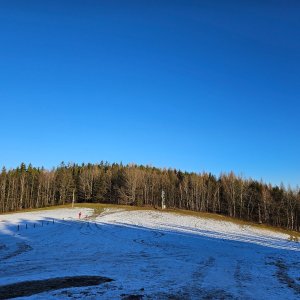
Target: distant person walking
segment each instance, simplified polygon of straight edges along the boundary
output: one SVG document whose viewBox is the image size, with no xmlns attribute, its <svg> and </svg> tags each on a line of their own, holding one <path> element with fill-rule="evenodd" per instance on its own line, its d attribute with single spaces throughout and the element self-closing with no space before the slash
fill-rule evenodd
<svg viewBox="0 0 300 300">
<path fill-rule="evenodd" d="M 81 217 L 81 212 L 79 212 L 79 220 Z"/>
</svg>

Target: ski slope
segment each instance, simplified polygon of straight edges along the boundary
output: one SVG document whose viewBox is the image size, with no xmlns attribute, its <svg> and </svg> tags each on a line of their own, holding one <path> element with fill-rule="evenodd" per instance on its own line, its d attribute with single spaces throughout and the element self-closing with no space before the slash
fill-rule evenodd
<svg viewBox="0 0 300 300">
<path fill-rule="evenodd" d="M 14 283 L 37 280 L 48 280 L 52 278 L 91 275 L 107 277 L 112 280 L 98 285 L 57 289 L 22 297 L 22 299 L 241 299 L 300 299 L 300 244 L 289 240 L 289 236 L 283 233 L 265 230 L 249 226 L 241 226 L 230 222 L 150 210 L 135 210 L 107 209 L 95 218 L 92 209 L 76 208 L 73 209 L 60 209 L 1 215 L 0 220 L 0 288 Z M 78 212 L 82 212 L 83 219 L 78 219 Z"/>
</svg>

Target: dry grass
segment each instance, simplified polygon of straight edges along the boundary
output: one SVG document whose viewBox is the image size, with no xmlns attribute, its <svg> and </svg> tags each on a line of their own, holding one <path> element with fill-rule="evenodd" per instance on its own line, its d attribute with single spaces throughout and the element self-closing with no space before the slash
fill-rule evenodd
<svg viewBox="0 0 300 300">
<path fill-rule="evenodd" d="M 10 214 L 21 213 L 28 212 L 39 211 L 50 210 L 62 208 L 70 208 L 71 206 L 71 204 L 65 204 L 67 205 L 62 205 L 52 206 L 40 208 L 31 208 L 25 209 L 14 211 L 7 212 L 3 213 L 0 213 L 0 215 L 5 215 Z"/>
</svg>

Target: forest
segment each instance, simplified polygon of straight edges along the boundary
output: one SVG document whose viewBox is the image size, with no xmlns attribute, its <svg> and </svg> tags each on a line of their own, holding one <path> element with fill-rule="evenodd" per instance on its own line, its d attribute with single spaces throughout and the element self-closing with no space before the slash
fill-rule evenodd
<svg viewBox="0 0 300 300">
<path fill-rule="evenodd" d="M 266 224 L 291 230 L 300 231 L 300 189 L 293 189 L 282 186 L 276 186 L 251 179 L 246 179 L 233 173 L 223 174 L 217 177 L 209 173 L 189 173 L 174 169 L 163 169 L 150 166 L 132 164 L 112 163 L 102 162 L 98 164 L 68 164 L 62 163 L 57 167 L 50 170 L 33 167 L 30 163 L 27 167 L 23 162 L 18 168 L 7 170 L 3 168 L 0 174 L 0 209 L 1 213 L 33 208 L 38 208 L 75 202 L 85 202 L 121 204 L 161 208 L 162 190 L 165 196 L 165 203 L 167 208 L 178 209 L 215 213 L 254 222 L 261 224 Z"/>
</svg>

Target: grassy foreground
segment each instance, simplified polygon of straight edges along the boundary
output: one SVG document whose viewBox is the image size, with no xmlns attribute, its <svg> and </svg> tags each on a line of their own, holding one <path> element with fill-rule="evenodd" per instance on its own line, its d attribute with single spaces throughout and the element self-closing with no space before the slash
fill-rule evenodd
<svg viewBox="0 0 300 300">
<path fill-rule="evenodd" d="M 296 241 L 298 242 L 300 239 L 300 233 L 295 231 L 288 230 L 264 224 L 259 224 L 234 218 L 213 213 L 201 212 L 177 209 L 167 209 L 163 210 L 151 207 L 141 207 L 125 205 L 109 204 L 105 203 L 75 203 L 74 207 L 78 207 L 94 209 L 94 217 L 98 216 L 103 210 L 108 208 L 121 209 L 129 211 L 148 210 L 159 211 L 165 213 L 174 213 L 180 215 L 192 216 L 194 217 L 211 219 L 219 221 L 228 222 L 236 224 L 240 226 L 249 226 L 260 229 L 264 230 L 268 230 L 274 232 L 278 232 L 289 235 L 289 240 Z M 72 208 L 72 204 L 66 204 L 64 205 L 52 206 L 48 207 L 33 209 L 25 209 L 20 211 L 5 213 L 6 214 L 18 213 L 25 212 L 38 211 L 51 210 L 63 208 Z"/>
</svg>

